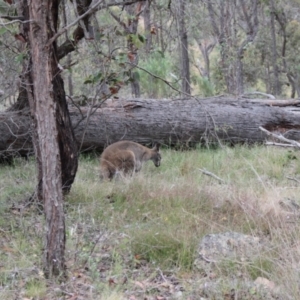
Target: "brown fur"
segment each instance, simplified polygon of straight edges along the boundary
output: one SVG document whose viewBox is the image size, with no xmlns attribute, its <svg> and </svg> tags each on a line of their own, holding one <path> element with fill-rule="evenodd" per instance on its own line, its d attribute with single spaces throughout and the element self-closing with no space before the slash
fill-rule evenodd
<svg viewBox="0 0 300 300">
<path fill-rule="evenodd" d="M 119 141 L 107 147 L 103 152 L 101 156 L 100 163 L 100 170 L 102 179 L 107 179 L 111 180 L 115 176 L 117 172 L 121 172 L 125 175 L 129 174 L 130 175 L 141 170 L 143 163 L 149 160 L 152 160 L 156 167 L 160 166 L 161 156 L 159 152 L 159 144 L 157 144 L 151 149 L 134 142 L 128 141 Z"/>
</svg>

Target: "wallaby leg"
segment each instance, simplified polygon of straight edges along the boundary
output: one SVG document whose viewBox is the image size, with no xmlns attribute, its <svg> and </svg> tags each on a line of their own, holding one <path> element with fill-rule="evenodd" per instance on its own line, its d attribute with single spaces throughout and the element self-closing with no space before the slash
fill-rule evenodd
<svg viewBox="0 0 300 300">
<path fill-rule="evenodd" d="M 125 150 L 118 153 L 118 169 L 125 175 L 132 175 L 135 169 L 135 157 L 133 152 L 129 150 Z"/>
</svg>

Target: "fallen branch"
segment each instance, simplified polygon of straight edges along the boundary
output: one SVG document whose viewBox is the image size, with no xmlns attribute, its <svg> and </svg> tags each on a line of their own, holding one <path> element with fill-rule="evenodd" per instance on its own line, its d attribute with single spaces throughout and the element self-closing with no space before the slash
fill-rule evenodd
<svg viewBox="0 0 300 300">
<path fill-rule="evenodd" d="M 221 183 L 225 183 L 225 181 L 216 175 L 210 172 L 205 169 L 201 169 L 199 168 L 200 171 L 204 174 L 212 177 L 219 181 Z"/>
<path fill-rule="evenodd" d="M 298 183 L 300 183 L 300 181 L 297 179 L 296 178 L 287 176 L 286 178 L 290 180 L 292 180 Z"/>
<path fill-rule="evenodd" d="M 280 135 L 273 133 L 260 126 L 259 129 L 265 133 L 269 136 L 270 136 L 279 140 L 286 143 L 291 144 L 289 145 L 297 148 L 300 149 L 300 143 L 296 142 L 297 141 L 291 140 L 286 138 L 280 134 Z"/>
<path fill-rule="evenodd" d="M 272 146 L 287 147 L 294 147 L 294 146 L 290 144 L 286 144 L 273 142 L 267 142 L 264 144 L 268 146 Z"/>
<path fill-rule="evenodd" d="M 274 95 L 269 94 L 256 91 L 254 92 L 248 92 L 243 94 L 242 96 L 243 98 L 248 95 L 261 95 L 273 100 L 275 100 L 276 99 Z"/>
</svg>

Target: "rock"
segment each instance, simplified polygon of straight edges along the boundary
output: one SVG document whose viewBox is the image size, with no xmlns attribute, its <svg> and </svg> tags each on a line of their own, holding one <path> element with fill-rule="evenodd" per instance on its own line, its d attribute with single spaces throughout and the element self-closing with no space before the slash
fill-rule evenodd
<svg viewBox="0 0 300 300">
<path fill-rule="evenodd" d="M 255 285 L 264 287 L 265 288 L 271 291 L 274 291 L 275 290 L 276 286 L 274 282 L 267 279 L 268 278 L 261 277 L 257 277 L 255 281 L 254 282 Z"/>
<path fill-rule="evenodd" d="M 198 256 L 195 262 L 195 265 L 202 261 L 209 263 L 216 263 L 224 259 L 233 259 L 236 261 L 243 261 L 248 260 L 252 257 L 258 254 L 262 247 L 262 242 L 261 244 L 260 238 L 235 232 L 224 232 L 226 233 L 210 234 L 206 235 L 202 240 L 199 245 L 198 250 Z"/>
</svg>

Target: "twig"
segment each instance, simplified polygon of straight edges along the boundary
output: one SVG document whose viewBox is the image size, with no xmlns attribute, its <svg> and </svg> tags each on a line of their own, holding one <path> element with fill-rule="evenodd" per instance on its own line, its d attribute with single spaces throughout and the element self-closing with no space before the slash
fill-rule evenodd
<svg viewBox="0 0 300 300">
<path fill-rule="evenodd" d="M 200 171 L 204 174 L 212 177 L 219 181 L 221 183 L 225 183 L 225 181 L 216 175 L 210 172 L 205 169 L 201 169 L 199 168 Z"/>
<path fill-rule="evenodd" d="M 287 176 L 286 178 L 290 180 L 297 181 L 295 182 L 300 183 L 300 181 L 297 179 L 296 178 Z"/>
<path fill-rule="evenodd" d="M 160 268 L 157 268 L 157 270 L 160 274 L 161 278 L 166 282 L 168 281 L 163 274 L 163 273 Z"/>
<path fill-rule="evenodd" d="M 183 92 L 179 90 L 170 84 L 169 81 L 166 80 L 161 77 L 158 76 L 139 66 L 133 63 L 126 62 L 128 63 L 126 64 L 128 64 L 145 72 L 154 78 L 161 80 L 163 82 L 169 86 L 169 87 L 177 92 L 189 97 L 190 99 L 191 95 L 190 94 Z"/>
<path fill-rule="evenodd" d="M 217 260 L 212 260 L 207 258 L 203 255 L 200 255 L 200 258 L 206 262 L 211 263 L 217 263 Z"/>
<path fill-rule="evenodd" d="M 34 22 L 33 20 L 27 20 L 23 21 L 19 19 L 17 19 L 12 21 L 4 23 L 1 22 L 0 24 L 1 26 L 5 26 L 10 25 L 16 23 L 23 23 L 23 24 L 27 23 Z"/>
<path fill-rule="evenodd" d="M 100 240 L 103 236 L 105 234 L 101 233 L 100 233 L 91 250 L 90 251 L 90 252 L 87 258 L 83 264 L 83 267 L 84 269 L 87 264 L 89 260 L 89 259 L 92 255 L 96 247 Z"/>
<path fill-rule="evenodd" d="M 265 145 L 272 146 L 288 147 L 295 147 L 293 145 L 280 143 L 272 142 L 266 142 Z"/>
<path fill-rule="evenodd" d="M 260 95 L 268 97 L 270 99 L 274 100 L 276 99 L 275 96 L 274 96 L 270 94 L 265 93 L 256 91 L 252 92 L 248 92 L 243 94 L 242 97 L 243 98 L 247 95 L 252 95 L 250 94 L 255 95 Z"/>
<path fill-rule="evenodd" d="M 286 138 L 280 134 L 280 135 L 273 133 L 260 126 L 259 129 L 265 133 L 269 136 L 271 136 L 281 141 L 288 143 L 294 147 L 298 148 L 299 150 L 300 148 L 300 143 L 296 142 L 297 141 L 291 140 Z"/>
<path fill-rule="evenodd" d="M 88 15 L 93 13 L 93 12 L 97 10 L 98 5 L 100 5 L 103 0 L 99 0 L 93 5 L 84 13 L 71 23 L 63 28 L 54 35 L 48 42 L 46 46 L 48 47 L 49 46 L 61 35 L 66 32 L 69 28 L 73 26 Z"/>
<path fill-rule="evenodd" d="M 5 15 L 1 15 L 0 18 L 6 19 L 10 21 L 16 20 L 17 21 L 25 21 L 25 18 L 22 16 L 13 16 Z"/>
</svg>

